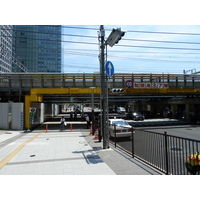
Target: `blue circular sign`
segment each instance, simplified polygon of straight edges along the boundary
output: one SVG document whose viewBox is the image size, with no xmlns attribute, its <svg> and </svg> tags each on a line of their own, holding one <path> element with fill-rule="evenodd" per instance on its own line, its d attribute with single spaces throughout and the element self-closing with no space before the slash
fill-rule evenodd
<svg viewBox="0 0 200 200">
<path fill-rule="evenodd" d="M 107 75 L 109 76 L 113 76 L 114 74 L 114 67 L 112 63 L 113 62 L 107 61 L 105 65 Z"/>
<path fill-rule="evenodd" d="M 133 87 L 133 83 L 132 80 L 127 80 L 126 83 L 126 87 L 130 88 Z"/>
</svg>

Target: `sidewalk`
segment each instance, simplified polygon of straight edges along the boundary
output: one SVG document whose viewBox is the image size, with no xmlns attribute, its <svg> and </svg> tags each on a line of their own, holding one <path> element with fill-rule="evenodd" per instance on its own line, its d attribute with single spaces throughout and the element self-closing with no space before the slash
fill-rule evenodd
<svg viewBox="0 0 200 200">
<path fill-rule="evenodd" d="M 0 175 L 21 175 L 19 174 L 28 175 L 82 175 L 156 175 L 163 174 L 124 153 L 120 150 L 115 148 L 103 149 L 103 143 L 93 139 L 95 137 L 89 134 L 88 129 L 74 129 L 73 131 L 67 130 L 63 132 L 56 130 L 49 130 L 47 134 L 45 131 L 37 130 L 27 133 L 16 131 L 5 131 L 0 131 Z"/>
</svg>

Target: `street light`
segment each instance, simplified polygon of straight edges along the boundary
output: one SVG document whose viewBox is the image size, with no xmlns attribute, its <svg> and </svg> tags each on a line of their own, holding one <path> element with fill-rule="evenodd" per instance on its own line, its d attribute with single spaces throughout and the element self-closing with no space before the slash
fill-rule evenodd
<svg viewBox="0 0 200 200">
<path fill-rule="evenodd" d="M 101 134 L 103 137 L 103 148 L 105 149 L 109 148 L 108 135 L 108 130 L 107 125 L 108 117 L 106 116 L 108 112 L 108 106 L 107 97 L 108 93 L 107 84 L 107 78 L 105 72 L 105 59 L 104 50 L 107 45 L 111 46 L 111 47 L 118 43 L 119 40 L 125 35 L 125 31 L 121 31 L 121 28 L 113 29 L 106 41 L 105 40 L 105 32 L 104 27 L 102 24 L 100 27 L 99 37 L 98 37 L 100 44 L 100 56 L 99 54 L 100 61 L 100 65 L 101 85 L 101 93 L 100 97 L 101 113 Z M 106 50 L 107 51 L 107 47 Z M 107 56 L 107 52 L 106 53 Z"/>
</svg>

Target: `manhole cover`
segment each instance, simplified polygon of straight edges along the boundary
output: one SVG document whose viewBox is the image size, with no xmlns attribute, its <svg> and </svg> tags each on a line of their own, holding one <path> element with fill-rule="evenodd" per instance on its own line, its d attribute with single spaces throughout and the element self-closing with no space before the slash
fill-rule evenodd
<svg viewBox="0 0 200 200">
<path fill-rule="evenodd" d="M 35 155 L 30 155 L 30 157 L 35 157 Z"/>
<path fill-rule="evenodd" d="M 78 143 L 82 144 L 85 144 L 87 142 L 84 141 L 82 141 Z"/>
<path fill-rule="evenodd" d="M 102 149 L 102 147 L 93 147 L 93 150 L 97 151 Z"/>
<path fill-rule="evenodd" d="M 5 132 L 5 134 L 12 134 L 12 132 Z"/>
<path fill-rule="evenodd" d="M 174 147 L 176 148 L 171 148 L 172 151 L 183 151 L 181 150 L 183 149 L 179 148 Z"/>
</svg>

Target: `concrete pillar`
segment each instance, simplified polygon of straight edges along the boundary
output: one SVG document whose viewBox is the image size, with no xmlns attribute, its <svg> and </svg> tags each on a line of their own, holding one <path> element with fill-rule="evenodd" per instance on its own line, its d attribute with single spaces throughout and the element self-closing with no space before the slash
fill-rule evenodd
<svg viewBox="0 0 200 200">
<path fill-rule="evenodd" d="M 191 104 L 186 104 L 185 107 L 185 115 L 184 117 L 187 121 L 189 119 L 190 105 Z"/>
</svg>

